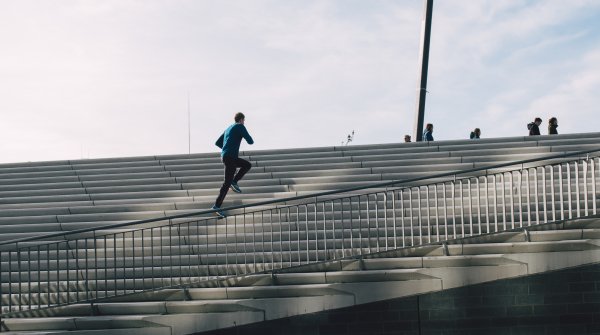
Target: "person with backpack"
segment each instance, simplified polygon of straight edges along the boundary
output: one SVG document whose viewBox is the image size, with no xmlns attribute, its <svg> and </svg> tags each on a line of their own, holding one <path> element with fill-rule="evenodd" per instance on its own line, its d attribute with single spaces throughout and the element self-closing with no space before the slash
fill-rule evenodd
<svg viewBox="0 0 600 335">
<path fill-rule="evenodd" d="M 534 121 L 528 124 L 527 127 L 529 131 L 529 136 L 540 135 L 539 125 L 541 125 L 542 121 L 542 119 L 538 117 L 536 117 Z"/>
<path fill-rule="evenodd" d="M 480 139 L 481 131 L 479 128 L 475 128 L 470 134 L 470 139 Z"/>
</svg>

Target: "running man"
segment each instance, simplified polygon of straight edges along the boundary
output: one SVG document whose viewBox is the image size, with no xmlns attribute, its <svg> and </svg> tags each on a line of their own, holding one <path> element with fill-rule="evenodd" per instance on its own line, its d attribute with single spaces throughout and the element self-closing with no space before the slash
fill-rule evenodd
<svg viewBox="0 0 600 335">
<path fill-rule="evenodd" d="M 230 187 L 234 192 L 239 193 L 243 192 L 237 184 L 251 168 L 251 163 L 238 157 L 239 153 L 239 148 L 243 137 L 249 145 L 255 143 L 244 125 L 245 117 L 243 113 L 237 113 L 234 118 L 235 123 L 228 127 L 215 143 L 218 147 L 222 149 L 221 155 L 221 159 L 224 165 L 224 182 L 220 190 L 220 192 L 212 209 L 217 210 L 216 214 L 221 217 L 226 217 L 225 213 L 220 209 Z M 236 174 L 238 168 L 240 169 Z"/>
</svg>

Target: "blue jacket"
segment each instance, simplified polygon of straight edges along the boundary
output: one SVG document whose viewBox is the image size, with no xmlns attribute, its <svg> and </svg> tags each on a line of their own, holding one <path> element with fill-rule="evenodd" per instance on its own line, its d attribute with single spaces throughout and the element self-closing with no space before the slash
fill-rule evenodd
<svg viewBox="0 0 600 335">
<path fill-rule="evenodd" d="M 218 147 L 222 149 L 221 156 L 225 156 L 237 158 L 239 155 L 239 148 L 243 137 L 246 140 L 248 144 L 253 144 L 254 142 L 252 138 L 243 124 L 235 123 L 228 127 L 215 143 Z"/>
<path fill-rule="evenodd" d="M 423 134 L 423 141 L 434 141 L 432 134 L 432 132 L 427 130 L 425 130 Z"/>
</svg>

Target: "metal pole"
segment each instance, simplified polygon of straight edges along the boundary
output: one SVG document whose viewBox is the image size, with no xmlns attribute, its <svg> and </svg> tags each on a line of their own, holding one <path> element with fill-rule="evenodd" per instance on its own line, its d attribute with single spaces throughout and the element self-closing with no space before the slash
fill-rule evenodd
<svg viewBox="0 0 600 335">
<path fill-rule="evenodd" d="M 422 30 L 421 35 L 422 37 L 420 47 L 420 69 L 421 67 L 419 82 L 417 89 L 417 108 L 414 128 L 416 141 L 422 141 L 422 137 L 424 124 L 424 118 L 427 82 L 429 57 L 432 14 L 433 4 L 433 0 L 424 0 L 424 13 L 422 23 Z"/>
</svg>

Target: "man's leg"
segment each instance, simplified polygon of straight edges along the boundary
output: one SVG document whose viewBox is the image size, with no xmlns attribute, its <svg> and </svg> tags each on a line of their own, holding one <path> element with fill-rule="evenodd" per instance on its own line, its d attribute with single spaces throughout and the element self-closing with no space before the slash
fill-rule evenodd
<svg viewBox="0 0 600 335">
<path fill-rule="evenodd" d="M 220 208 L 222 204 L 234 178 L 235 173 L 236 169 L 235 160 L 226 156 L 223 157 L 224 169 L 224 182 L 222 186 L 218 197 L 214 205 Z"/>
<path fill-rule="evenodd" d="M 232 182 L 237 184 L 237 182 L 243 178 L 246 173 L 250 170 L 252 166 L 250 162 L 240 158 L 236 158 L 235 163 L 236 167 L 237 167 L 241 168 L 239 170 L 233 179 Z"/>
<path fill-rule="evenodd" d="M 245 160 L 238 158 L 236 158 L 235 162 L 237 167 L 241 168 L 240 169 L 233 179 L 230 187 L 233 191 L 237 193 L 241 193 L 242 191 L 237 183 L 250 169 L 251 167 L 251 163 Z"/>
</svg>

